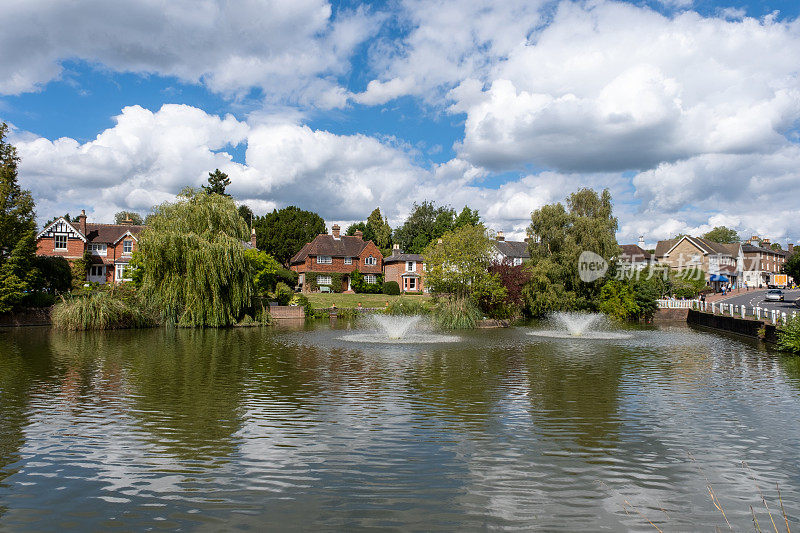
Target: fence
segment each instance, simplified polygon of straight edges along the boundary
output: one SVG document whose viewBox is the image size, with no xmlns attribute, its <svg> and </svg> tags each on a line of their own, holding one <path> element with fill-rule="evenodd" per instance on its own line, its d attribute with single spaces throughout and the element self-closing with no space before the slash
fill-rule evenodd
<svg viewBox="0 0 800 533">
<path fill-rule="evenodd" d="M 716 315 L 726 315 L 736 317 L 746 318 L 750 317 L 757 320 L 763 320 L 775 325 L 781 324 L 785 325 L 789 319 L 797 317 L 798 313 L 796 310 L 789 313 L 773 309 L 769 309 L 756 306 L 736 305 L 723 302 L 716 303 L 700 302 L 696 300 L 691 300 L 692 308 L 700 311 L 707 312 Z"/>
<path fill-rule="evenodd" d="M 694 308 L 693 304 L 697 300 L 681 300 L 661 299 L 657 301 L 658 307 L 664 309 L 689 309 Z"/>
</svg>

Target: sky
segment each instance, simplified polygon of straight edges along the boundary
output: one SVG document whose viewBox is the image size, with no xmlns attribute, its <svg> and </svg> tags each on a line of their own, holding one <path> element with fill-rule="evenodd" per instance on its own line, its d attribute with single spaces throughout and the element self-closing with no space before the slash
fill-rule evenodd
<svg viewBox="0 0 800 533">
<path fill-rule="evenodd" d="M 395 0 L 380 2 L 309 0 L 147 0 L 111 2 L 104 0 L 5 0 L 0 29 L 0 119 L 11 126 L 10 138 L 21 156 L 20 183 L 34 193 L 39 221 L 85 209 L 90 221 L 110 222 L 119 210 L 147 213 L 153 205 L 172 200 L 186 186 L 200 186 L 216 167 L 231 176 L 230 194 L 259 214 L 292 204 L 317 212 L 331 225 L 363 220 L 378 206 L 394 227 L 402 223 L 415 202 L 427 200 L 460 209 L 465 205 L 478 209 L 488 228 L 522 239 L 533 209 L 564 199 L 580 187 L 611 190 L 622 243 L 635 243 L 641 234 L 649 245 L 679 233 L 701 234 L 720 224 L 736 229 L 744 239 L 757 234 L 781 243 L 800 242 L 800 3 L 795 0 Z"/>
</svg>

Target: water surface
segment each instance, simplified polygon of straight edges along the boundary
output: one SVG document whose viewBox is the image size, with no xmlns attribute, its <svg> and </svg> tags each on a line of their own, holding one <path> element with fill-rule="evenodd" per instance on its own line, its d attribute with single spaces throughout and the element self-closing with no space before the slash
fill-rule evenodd
<svg viewBox="0 0 800 533">
<path fill-rule="evenodd" d="M 526 328 L 459 333 L 462 342 L 418 345 L 347 342 L 347 323 L 330 328 L 324 323 L 293 329 L 240 329 L 220 331 L 163 330 L 68 334 L 33 328 L 0 331 L 0 530 L 21 531 L 180 529 L 386 529 L 655 530 L 648 520 L 667 532 L 728 528 L 708 496 L 708 481 L 735 529 L 752 529 L 751 504 L 762 527 L 772 528 L 752 479 L 740 463 L 746 460 L 774 511 L 779 508 L 774 484 L 779 484 L 790 522 L 800 528 L 800 366 L 796 359 L 780 357 L 744 340 L 683 328 L 627 331 L 631 338 L 588 341 L 530 336 Z"/>
</svg>

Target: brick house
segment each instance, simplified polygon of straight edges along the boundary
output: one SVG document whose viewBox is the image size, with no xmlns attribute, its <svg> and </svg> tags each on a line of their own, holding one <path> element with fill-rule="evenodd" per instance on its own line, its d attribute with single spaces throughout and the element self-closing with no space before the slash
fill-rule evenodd
<svg viewBox="0 0 800 533">
<path fill-rule="evenodd" d="M 428 288 L 425 284 L 425 266 L 423 256 L 419 254 L 404 254 L 400 249 L 398 244 L 394 244 L 392 254 L 383 260 L 384 268 L 384 282 L 394 281 L 397 282 L 400 288 L 401 292 L 428 292 Z"/>
<path fill-rule="evenodd" d="M 131 224 L 103 224 L 87 223 L 85 211 L 81 210 L 81 215 L 71 222 L 62 217 L 53 222 L 37 235 L 37 255 L 64 257 L 71 264 L 76 260 L 81 259 L 85 251 L 90 251 L 92 259 L 86 281 L 101 283 L 118 283 L 125 280 L 124 271 L 138 245 L 138 236 L 144 226 Z"/>
<path fill-rule="evenodd" d="M 688 269 L 699 268 L 706 274 L 706 281 L 713 284 L 718 288 L 722 284 L 729 284 L 734 287 L 742 285 L 744 262 L 744 257 L 741 243 L 724 244 L 697 237 L 685 236 L 678 239 L 667 240 L 658 242 L 654 253 L 657 263 L 663 264 L 680 271 Z"/>
<path fill-rule="evenodd" d="M 333 273 L 342 274 L 342 292 L 352 292 L 350 275 L 357 269 L 362 273 L 367 283 L 375 283 L 383 270 L 383 256 L 377 246 L 371 241 L 364 241 L 362 232 L 357 231 L 354 236 L 342 236 L 338 225 L 333 224 L 331 234 L 320 234 L 311 242 L 306 244 L 290 261 L 290 269 L 299 274 L 298 283 L 303 292 L 310 292 L 313 286 L 331 288 L 333 284 Z"/>
<path fill-rule="evenodd" d="M 774 274 L 780 274 L 786 261 L 792 254 L 794 250 L 793 245 L 789 244 L 789 251 L 771 249 L 769 239 L 761 239 L 757 236 L 752 236 L 750 240 L 742 244 L 742 249 L 744 257 L 744 282 L 750 287 L 766 286 L 772 283 Z"/>
</svg>

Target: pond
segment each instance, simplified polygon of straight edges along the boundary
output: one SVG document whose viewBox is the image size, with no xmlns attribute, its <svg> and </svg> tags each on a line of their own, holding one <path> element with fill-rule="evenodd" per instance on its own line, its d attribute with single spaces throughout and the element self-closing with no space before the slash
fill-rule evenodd
<svg viewBox="0 0 800 533">
<path fill-rule="evenodd" d="M 703 530 L 752 528 L 751 504 L 762 528 L 773 529 L 757 488 L 763 490 L 778 525 L 783 529 L 776 482 L 790 523 L 800 528 L 800 366 L 795 358 L 779 357 L 748 341 L 678 326 L 659 329 L 636 328 L 609 340 L 533 337 L 528 327 L 457 333 L 457 339 L 434 343 L 351 342 L 350 325 L 321 322 L 297 327 L 214 330 L 158 330 L 68 334 L 39 327 L 0 330 L 0 530 L 285 529 L 356 530 L 370 528 L 437 530 L 477 529 L 604 530 Z M 711 503 L 709 485 L 724 510 L 725 516 Z"/>
</svg>

